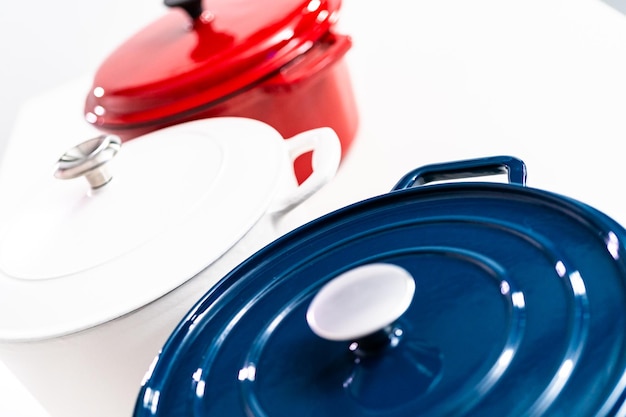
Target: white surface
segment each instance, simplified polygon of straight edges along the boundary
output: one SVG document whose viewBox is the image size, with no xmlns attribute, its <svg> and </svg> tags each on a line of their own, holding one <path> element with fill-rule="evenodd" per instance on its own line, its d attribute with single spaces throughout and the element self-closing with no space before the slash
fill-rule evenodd
<svg viewBox="0 0 626 417">
<path fill-rule="evenodd" d="M 0 152 L 1 155 L 12 131 L 13 123 L 23 102 L 49 89 L 94 70 L 102 59 L 120 42 L 161 14 L 166 9 L 162 1 L 156 0 L 110 0 L 103 2 L 72 0 L 58 0 L 53 2 L 44 0 L 35 0 L 31 2 L 13 2 L 0 16 L 0 50 L 2 57 L 0 68 Z"/>
<path fill-rule="evenodd" d="M 325 339 L 336 341 L 354 341 L 360 338 L 371 335 L 396 321 L 406 310 L 410 306 L 415 290 L 415 282 L 412 276 L 404 269 L 396 265 L 381 263 L 373 263 L 364 265 L 347 271 L 332 279 L 321 288 L 311 302 L 308 308 L 306 317 L 308 325 L 314 333 Z"/>
<path fill-rule="evenodd" d="M 620 191 L 626 179 L 620 147 L 626 135 L 626 16 L 599 0 L 534 0 L 511 2 L 483 0 L 408 1 L 345 0 L 340 22 L 345 32 L 353 36 L 354 46 L 348 55 L 361 116 L 360 132 L 351 151 L 333 182 L 292 214 L 296 220 L 310 218 L 361 199 L 386 192 L 404 173 L 423 164 L 498 154 L 510 154 L 525 160 L 529 169 L 528 185 L 578 198 L 600 209 L 626 225 L 626 196 Z M 71 88 L 63 89 L 61 83 L 86 74 L 114 42 L 133 32 L 138 20 L 148 21 L 162 10 L 159 1 L 134 1 L 48 3 L 41 1 L 13 5 L 23 9 L 10 24 L 12 37 L 4 36 L 3 42 L 23 42 L 24 48 L 13 49 L 14 63 L 25 59 L 25 65 L 3 66 L 12 72 L 0 77 L 10 91 L 29 89 L 32 95 L 53 84 L 42 81 L 42 75 L 55 74 L 60 90 L 70 95 Z M 0 409 L 8 416 L 39 416 L 37 409 L 18 399 L 19 386 L 5 378 Z M 82 124 L 82 97 L 77 96 L 73 117 L 67 121 L 68 132 L 89 130 Z M 39 139 L 65 141 L 64 132 L 46 131 L 53 136 Z M 16 101 L 10 95 L 4 106 L 10 115 Z M 15 13 L 4 13 L 3 19 L 13 18 Z M 38 123 L 32 117 L 22 123 Z"/>
</svg>

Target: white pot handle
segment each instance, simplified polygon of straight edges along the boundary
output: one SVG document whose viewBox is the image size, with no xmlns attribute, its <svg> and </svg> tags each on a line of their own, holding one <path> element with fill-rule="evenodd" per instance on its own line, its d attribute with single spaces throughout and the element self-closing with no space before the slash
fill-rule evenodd
<svg viewBox="0 0 626 417">
<path fill-rule="evenodd" d="M 289 157 L 291 161 L 291 172 L 293 178 L 288 185 L 289 189 L 285 190 L 274 202 L 269 211 L 273 213 L 280 213 L 290 210 L 308 198 L 334 177 L 338 169 L 341 157 L 341 145 L 338 137 L 334 130 L 328 127 L 322 127 L 303 132 L 285 140 Z M 298 186 L 293 166 L 297 157 L 313 150 L 312 161 L 312 174 Z"/>
</svg>

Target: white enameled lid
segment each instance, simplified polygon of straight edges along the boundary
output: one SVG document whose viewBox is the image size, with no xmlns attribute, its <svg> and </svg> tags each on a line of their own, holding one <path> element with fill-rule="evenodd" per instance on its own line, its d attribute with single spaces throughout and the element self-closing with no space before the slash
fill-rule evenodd
<svg viewBox="0 0 626 417">
<path fill-rule="evenodd" d="M 91 327 L 133 311 L 175 289 L 228 251 L 267 212 L 287 166 L 283 137 L 270 126 L 254 120 L 237 118 L 215 118 L 186 123 L 157 131 L 124 143 L 116 156 L 107 164 L 112 180 L 95 190 L 82 178 L 64 180 L 53 177 L 41 178 L 40 186 L 31 193 L 17 216 L 0 221 L 0 340 L 27 340 L 54 337 Z"/>
</svg>

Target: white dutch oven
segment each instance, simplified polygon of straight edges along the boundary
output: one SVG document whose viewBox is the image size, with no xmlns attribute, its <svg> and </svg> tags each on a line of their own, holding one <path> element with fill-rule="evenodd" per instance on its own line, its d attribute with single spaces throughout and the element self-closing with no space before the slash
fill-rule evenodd
<svg viewBox="0 0 626 417">
<path fill-rule="evenodd" d="M 119 138 L 104 135 L 85 142 L 67 151 L 57 162 L 55 177 L 43 178 L 13 217 L 0 220 L 0 357 L 52 416 L 130 416 L 143 373 L 164 341 L 198 297 L 218 282 L 225 273 L 282 233 L 279 221 L 289 209 L 301 203 L 334 176 L 340 160 L 340 143 L 334 131 L 328 128 L 313 129 L 286 140 L 275 130 L 262 122 L 241 118 L 215 118 L 186 123 L 154 132 L 120 146 Z M 300 186 L 294 177 L 293 162 L 299 155 L 313 150 L 315 172 Z"/>
</svg>

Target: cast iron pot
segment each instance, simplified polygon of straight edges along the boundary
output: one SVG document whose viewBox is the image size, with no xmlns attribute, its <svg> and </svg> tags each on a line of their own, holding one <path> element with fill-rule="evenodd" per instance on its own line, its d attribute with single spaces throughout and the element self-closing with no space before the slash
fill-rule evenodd
<svg viewBox="0 0 626 417">
<path fill-rule="evenodd" d="M 313 129 L 286 139 L 270 126 L 257 120 L 225 117 L 193 121 L 155 131 L 125 143 L 111 135 L 96 136 L 70 149 L 60 157 L 53 175 L 42 177 L 24 201 L 15 201 L 16 215 L 0 218 L 0 358 L 52 417 L 103 417 L 131 415 L 144 370 L 175 327 L 203 293 L 242 261 L 292 227 L 283 221 L 292 208 L 299 207 L 334 176 L 340 160 L 340 141 L 330 128 Z M 313 151 L 314 171 L 301 185 L 296 183 L 292 160 L 307 151 Z"/>
<path fill-rule="evenodd" d="M 177 327 L 147 372 L 133 416 L 438 416 L 623 416 L 626 412 L 626 285 L 624 228 L 596 209 L 567 197 L 525 186 L 526 168 L 522 161 L 506 156 L 425 166 L 403 177 L 392 192 L 357 203 L 316 219 L 271 243 L 239 265 L 201 299 Z M 507 172 L 509 183 L 466 182 L 420 185 L 442 179 L 479 176 Z"/>
<path fill-rule="evenodd" d="M 277 129 L 283 137 L 290 137 L 307 130 L 320 127 L 331 127 L 340 138 L 343 154 L 349 150 L 357 128 L 357 111 L 344 55 L 352 46 L 351 37 L 335 33 L 341 0 L 304 1 L 300 0 L 276 0 L 269 5 L 261 1 L 239 0 L 166 0 L 165 4 L 171 8 L 168 13 L 131 37 L 108 56 L 97 70 L 85 104 L 85 116 L 87 121 L 105 132 L 115 134 L 126 140 L 166 126 L 194 119 L 222 116 L 236 116 L 260 120 Z M 296 173 L 300 182 L 310 174 L 310 154 L 296 162 Z"/>
</svg>

